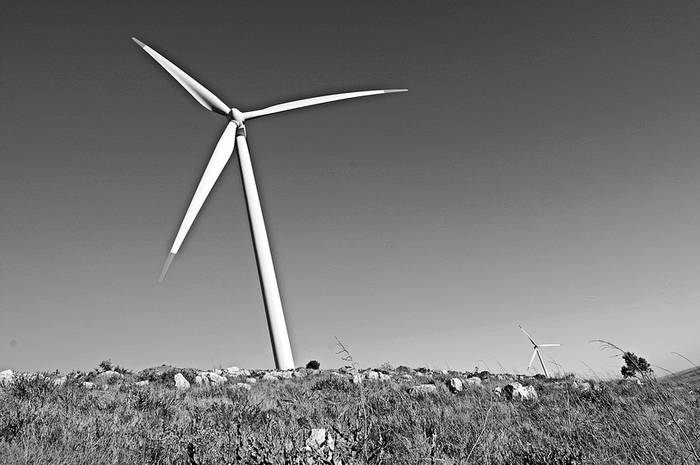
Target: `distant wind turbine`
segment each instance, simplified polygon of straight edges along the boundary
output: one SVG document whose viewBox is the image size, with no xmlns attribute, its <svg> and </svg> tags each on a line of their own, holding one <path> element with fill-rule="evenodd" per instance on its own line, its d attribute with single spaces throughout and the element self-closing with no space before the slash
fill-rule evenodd
<svg viewBox="0 0 700 465">
<path fill-rule="evenodd" d="M 533 362 L 536 356 L 539 360 L 541 364 L 544 373 L 547 378 L 549 375 L 540 353 L 540 347 L 559 347 L 561 344 L 537 344 L 530 335 L 526 332 L 522 326 L 519 326 L 521 330 L 528 338 L 533 345 L 534 350 L 528 366 L 528 370 L 530 370 Z"/>
<path fill-rule="evenodd" d="M 237 149 L 251 231 L 275 363 L 277 369 L 291 369 L 295 368 L 271 253 L 249 151 L 246 140 L 247 134 L 244 122 L 254 118 L 304 107 L 359 97 L 406 91 L 406 89 L 374 90 L 343 93 L 310 98 L 283 103 L 256 110 L 243 112 L 235 108 L 230 107 L 202 85 L 163 56 L 136 38 L 131 38 L 175 79 L 206 109 L 222 115 L 228 119 L 228 123 L 216 146 L 192 199 L 161 271 L 159 282 L 163 281 L 167 271 L 208 195 L 236 147 Z"/>
</svg>

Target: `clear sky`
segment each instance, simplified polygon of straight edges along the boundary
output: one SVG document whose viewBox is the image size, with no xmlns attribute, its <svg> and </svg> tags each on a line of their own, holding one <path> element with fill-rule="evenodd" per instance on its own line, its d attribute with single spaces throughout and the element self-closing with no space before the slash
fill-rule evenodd
<svg viewBox="0 0 700 465">
<path fill-rule="evenodd" d="M 540 341 L 564 344 L 544 354 L 569 372 L 615 374 L 621 362 L 587 341 L 606 338 L 672 371 L 689 366 L 671 350 L 700 361 L 700 155 L 700 5 L 696 2 L 480 2 L 48 2 L 5 2 L 0 19 L 0 369 L 88 369 L 105 359 L 136 369 L 155 365 L 272 367 L 272 358 L 237 162 L 232 157 L 162 285 L 156 280 L 182 216 L 226 120 L 203 109 L 129 38 L 135 35 L 188 71 L 230 105 L 246 110 L 313 95 L 376 88 L 406 87 L 409 92 L 311 108 L 250 121 L 248 133 L 297 364 L 316 358 L 326 367 L 341 365 L 334 339 L 342 340 L 362 367 L 384 362 L 438 368 L 525 371 L 531 351 L 517 324 L 522 324 Z"/>
</svg>

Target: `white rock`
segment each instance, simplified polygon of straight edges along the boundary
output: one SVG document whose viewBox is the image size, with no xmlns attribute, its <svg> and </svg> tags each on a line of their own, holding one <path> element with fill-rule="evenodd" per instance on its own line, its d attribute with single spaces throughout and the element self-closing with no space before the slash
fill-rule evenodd
<svg viewBox="0 0 700 465">
<path fill-rule="evenodd" d="M 276 381 L 279 379 L 270 373 L 265 373 L 262 377 L 261 379 L 265 381 Z"/>
<path fill-rule="evenodd" d="M 433 394 L 437 393 L 437 387 L 433 384 L 424 384 L 420 385 L 414 386 L 409 389 L 409 395 L 414 397 L 418 397 L 429 394 Z"/>
<path fill-rule="evenodd" d="M 226 377 L 217 374 L 213 372 L 208 372 L 210 373 L 207 373 L 208 378 L 211 383 L 216 385 L 226 383 L 227 379 Z"/>
<path fill-rule="evenodd" d="M 147 386 L 149 385 L 149 381 L 147 380 L 143 380 L 135 383 L 136 386 Z"/>
<path fill-rule="evenodd" d="M 241 370 L 239 367 L 235 366 L 230 366 L 232 367 L 225 368 L 224 371 L 229 374 L 232 375 L 237 375 L 239 374 Z"/>
<path fill-rule="evenodd" d="M 97 374 L 96 379 L 97 380 L 101 382 L 108 382 L 109 380 L 116 379 L 120 379 L 124 376 L 120 373 L 112 370 L 108 370 L 101 373 Z"/>
<path fill-rule="evenodd" d="M 470 377 L 466 379 L 467 386 L 468 385 L 473 387 L 476 386 L 481 386 L 482 382 L 481 378 L 477 377 Z"/>
<path fill-rule="evenodd" d="M 413 376 L 410 374 L 403 374 L 399 377 L 402 379 L 411 380 L 413 379 Z"/>
<path fill-rule="evenodd" d="M 463 389 L 463 383 L 461 379 L 457 378 L 452 378 L 447 383 L 449 390 L 453 393 L 461 392 Z"/>
<path fill-rule="evenodd" d="M 91 382 L 83 382 L 82 385 L 85 389 L 92 390 L 90 389 L 95 389 L 95 384 Z"/>
<path fill-rule="evenodd" d="M 10 369 L 8 369 L 1 372 L 0 373 L 0 386 L 11 383 L 14 379 L 15 377 L 14 372 Z"/>
<path fill-rule="evenodd" d="M 253 384 L 257 383 L 257 379 L 252 377 L 248 377 L 250 378 L 246 378 L 245 382 L 249 384 Z"/>
<path fill-rule="evenodd" d="M 372 370 L 365 372 L 364 377 L 365 375 L 365 379 L 370 380 L 379 380 L 380 376 L 379 377 L 380 373 Z"/>
<path fill-rule="evenodd" d="M 503 391 L 502 387 L 500 386 L 496 386 L 493 391 L 496 395 L 501 396 Z"/>
<path fill-rule="evenodd" d="M 328 452 L 328 459 L 332 458 L 332 453 L 335 447 L 335 442 L 333 437 L 323 428 L 313 428 L 308 439 L 306 441 L 306 449 L 315 451 Z"/>
<path fill-rule="evenodd" d="M 208 385 L 208 378 L 204 377 L 200 376 L 202 375 L 196 375 L 194 379 L 194 383 L 198 386 Z"/>
<path fill-rule="evenodd" d="M 67 379 L 67 377 L 66 376 L 62 376 L 53 380 L 53 384 L 56 386 L 62 386 L 66 383 Z"/>
<path fill-rule="evenodd" d="M 512 400 L 526 401 L 531 400 L 537 400 L 538 396 L 536 391 L 534 387 L 530 385 L 528 386 L 524 386 L 517 382 L 514 382 L 507 385 L 503 388 L 503 393 L 504 391 L 506 397 Z"/>
<path fill-rule="evenodd" d="M 354 384 L 361 384 L 363 380 L 363 376 L 359 373 L 356 373 L 352 375 L 351 382 Z"/>
<path fill-rule="evenodd" d="M 178 373 L 174 375 L 174 377 L 175 385 L 178 390 L 186 390 L 190 388 L 190 384 L 187 380 L 181 373 Z"/>
<path fill-rule="evenodd" d="M 247 383 L 244 383 L 240 382 L 235 384 L 235 387 L 238 388 L 244 389 L 250 391 L 251 387 L 251 385 Z"/>
<path fill-rule="evenodd" d="M 308 439 L 306 441 L 306 445 L 313 448 L 318 448 L 322 446 L 326 439 L 326 430 L 322 428 L 313 428 Z"/>
</svg>

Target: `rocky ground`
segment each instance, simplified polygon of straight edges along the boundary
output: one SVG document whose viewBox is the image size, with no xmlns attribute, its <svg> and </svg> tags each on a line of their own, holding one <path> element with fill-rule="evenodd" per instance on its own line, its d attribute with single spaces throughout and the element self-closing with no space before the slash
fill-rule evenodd
<svg viewBox="0 0 700 465">
<path fill-rule="evenodd" d="M 682 463 L 696 460 L 700 444 L 700 385 L 679 382 L 665 383 L 654 380 L 584 380 L 573 376 L 557 379 L 500 374 L 388 367 L 361 370 L 353 366 L 329 370 L 302 368 L 286 371 L 241 369 L 237 367 L 207 371 L 163 365 L 133 373 L 105 362 L 92 372 L 52 373 L 28 373 L 0 372 L 0 457 L 7 463 L 181 463 L 189 465 L 211 463 Z"/>
</svg>

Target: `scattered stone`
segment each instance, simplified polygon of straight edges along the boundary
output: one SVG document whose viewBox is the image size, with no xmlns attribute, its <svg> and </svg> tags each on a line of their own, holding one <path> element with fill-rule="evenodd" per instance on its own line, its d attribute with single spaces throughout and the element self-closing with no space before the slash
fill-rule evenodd
<svg viewBox="0 0 700 465">
<path fill-rule="evenodd" d="M 210 372 L 206 374 L 208 378 L 211 383 L 217 385 L 226 383 L 227 379 L 226 377 L 220 375 L 213 372 Z"/>
<path fill-rule="evenodd" d="M 67 377 L 66 376 L 62 376 L 58 378 L 57 378 L 52 381 L 55 386 L 62 386 L 66 383 L 67 379 Z"/>
<path fill-rule="evenodd" d="M 335 442 L 333 437 L 327 432 L 325 428 L 313 428 L 306 442 L 306 449 L 309 451 L 321 452 L 328 460 L 332 459 L 332 455 L 335 448 Z"/>
<path fill-rule="evenodd" d="M 253 384 L 257 383 L 257 379 L 252 377 L 248 377 L 247 379 L 246 377 L 245 383 L 252 384 Z"/>
<path fill-rule="evenodd" d="M 537 393 L 534 387 L 530 385 L 524 386 L 517 382 L 513 382 L 503 387 L 503 392 L 507 398 L 513 400 L 526 401 L 530 400 L 534 401 L 538 399 Z"/>
<path fill-rule="evenodd" d="M 482 382 L 481 378 L 473 376 L 466 379 L 466 381 L 467 385 L 472 387 L 481 386 Z"/>
<path fill-rule="evenodd" d="M 345 376 L 344 374 L 333 371 L 331 371 L 330 374 L 332 376 L 341 378 L 345 378 Z"/>
<path fill-rule="evenodd" d="M 96 375 L 95 380 L 100 383 L 107 383 L 111 381 L 111 380 L 115 380 L 123 378 L 122 374 L 116 371 L 111 370 L 107 370 Z"/>
<path fill-rule="evenodd" d="M 96 388 L 96 386 L 94 383 L 90 382 L 83 382 L 82 385 L 85 389 L 91 390 Z"/>
<path fill-rule="evenodd" d="M 1 372 L 0 373 L 0 386 L 11 383 L 14 379 L 15 377 L 14 372 L 10 369 L 8 369 Z"/>
<path fill-rule="evenodd" d="M 135 383 L 136 386 L 148 386 L 150 384 L 148 380 L 143 380 Z"/>
<path fill-rule="evenodd" d="M 578 390 L 582 392 L 586 392 L 591 390 L 591 386 L 590 383 L 586 382 L 578 382 L 574 381 L 572 384 L 572 388 Z"/>
<path fill-rule="evenodd" d="M 463 389 L 463 383 L 461 379 L 457 378 L 453 378 L 449 380 L 447 384 L 450 391 L 450 392 L 454 393 L 461 392 Z"/>
<path fill-rule="evenodd" d="M 270 373 L 265 373 L 262 377 L 261 379 L 264 381 L 277 381 L 278 379 L 278 378 Z"/>
<path fill-rule="evenodd" d="M 227 375 L 234 376 L 242 376 L 249 377 L 251 376 L 251 372 L 249 370 L 240 368 L 235 366 L 234 366 L 226 368 L 227 369 L 223 370 Z M 216 373 L 223 375 L 224 373 Z"/>
<path fill-rule="evenodd" d="M 178 373 L 174 375 L 174 379 L 175 385 L 178 390 L 186 390 L 190 388 L 190 384 L 188 380 L 180 373 Z"/>
<path fill-rule="evenodd" d="M 237 388 L 244 389 L 250 391 L 251 387 L 251 385 L 247 383 L 239 382 L 240 383 L 236 383 L 235 386 Z"/>
<path fill-rule="evenodd" d="M 424 384 L 420 385 L 414 386 L 409 389 L 409 394 L 413 397 L 421 397 L 428 394 L 437 394 L 437 386 L 433 384 Z"/>
</svg>

